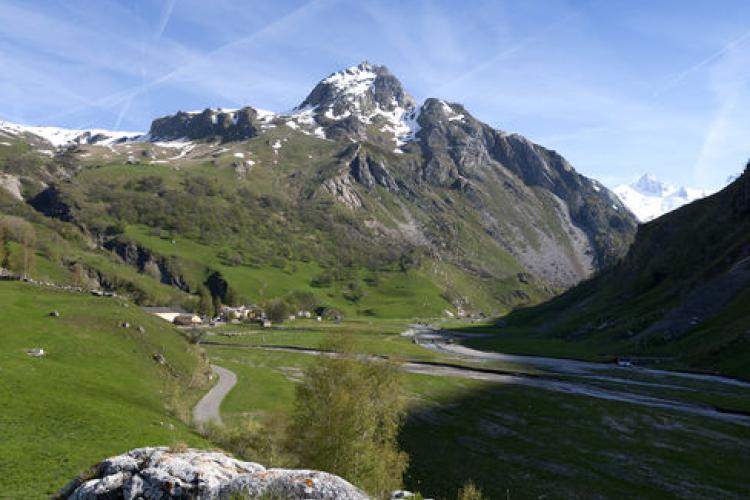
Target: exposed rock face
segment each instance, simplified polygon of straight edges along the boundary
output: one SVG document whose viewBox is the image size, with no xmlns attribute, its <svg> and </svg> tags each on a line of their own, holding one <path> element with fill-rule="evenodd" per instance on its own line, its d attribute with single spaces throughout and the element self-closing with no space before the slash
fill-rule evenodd
<svg viewBox="0 0 750 500">
<path fill-rule="evenodd" d="M 359 183 L 370 190 L 378 184 L 388 191 L 398 191 L 399 188 L 395 180 L 386 167 L 384 162 L 375 160 L 374 158 L 365 152 L 358 146 L 352 159 L 349 164 L 351 176 Z"/>
<path fill-rule="evenodd" d="M 249 139 L 258 135 L 260 128 L 258 111 L 250 106 L 234 111 L 227 111 L 207 109 L 199 113 L 178 112 L 174 115 L 163 117 L 153 121 L 149 132 L 151 140 L 203 139 L 208 138 L 220 138 L 223 142 Z"/>
<path fill-rule="evenodd" d="M 363 204 L 362 199 L 355 189 L 347 172 L 344 172 L 337 176 L 330 178 L 323 182 L 322 186 L 323 190 L 330 194 L 337 200 L 346 206 L 351 209 L 361 208 Z"/>
<path fill-rule="evenodd" d="M 222 453 L 190 449 L 179 452 L 170 451 L 167 447 L 135 449 L 127 453 L 107 459 L 96 466 L 94 477 L 85 481 L 77 479 L 68 484 L 58 494 L 56 498 L 74 500 L 99 500 L 120 498 L 149 500 L 194 498 L 203 500 L 214 499 L 249 498 L 344 500 L 366 500 L 366 494 L 340 477 L 323 472 L 303 470 L 267 469 L 260 464 L 236 460 Z"/>
<path fill-rule="evenodd" d="M 136 268 L 140 272 L 148 274 L 165 284 L 176 287 L 187 292 L 191 292 L 191 286 L 174 267 L 167 258 L 155 254 L 131 241 L 123 240 L 116 238 L 105 242 L 103 246 L 107 249 L 113 252 L 127 264 Z"/>
<path fill-rule="evenodd" d="M 23 201 L 22 188 L 21 182 L 19 176 L 10 174 L 0 174 L 0 188 L 4 189 L 14 198 L 19 201 Z"/>
<path fill-rule="evenodd" d="M 567 226 L 566 232 L 573 234 L 583 231 L 585 239 L 576 238 L 582 245 L 573 244 L 579 254 L 593 253 L 593 268 L 602 268 L 614 262 L 623 252 L 622 240 L 627 240 L 635 231 L 637 223 L 634 217 L 611 192 L 581 175 L 559 154 L 536 144 L 517 134 L 509 134 L 496 130 L 472 117 L 461 105 L 429 98 L 422 107 L 418 118 L 419 130 L 416 135 L 424 160 L 422 176 L 427 183 L 462 190 L 480 207 L 486 204 L 479 192 L 484 192 L 486 197 L 496 197 L 493 187 L 503 186 L 508 190 L 520 194 L 529 188 L 533 191 L 545 190 L 563 202 L 559 206 L 561 222 Z M 576 278 L 556 280 L 562 283 L 576 282 Z M 580 260 L 578 267 L 591 267 Z M 584 277 L 588 271 L 572 273 Z M 538 255 L 528 261 L 537 260 Z"/>
</svg>

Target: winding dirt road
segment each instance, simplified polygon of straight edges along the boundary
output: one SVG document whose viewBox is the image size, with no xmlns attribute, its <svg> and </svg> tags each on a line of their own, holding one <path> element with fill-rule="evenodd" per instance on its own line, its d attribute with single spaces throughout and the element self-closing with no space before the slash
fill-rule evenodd
<svg viewBox="0 0 750 500">
<path fill-rule="evenodd" d="M 222 401 L 237 382 L 237 378 L 235 374 L 229 370 L 212 364 L 211 369 L 219 378 L 217 384 L 209 390 L 193 409 L 193 423 L 199 426 L 211 421 L 222 424 L 222 421 L 219 409 Z"/>
</svg>

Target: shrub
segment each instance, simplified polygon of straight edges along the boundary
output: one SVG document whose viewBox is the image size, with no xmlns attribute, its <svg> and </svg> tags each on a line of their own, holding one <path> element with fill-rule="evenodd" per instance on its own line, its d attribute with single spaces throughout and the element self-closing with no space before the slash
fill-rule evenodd
<svg viewBox="0 0 750 500">
<path fill-rule="evenodd" d="M 472 480 L 470 480 L 463 485 L 460 490 L 459 488 L 457 500 L 484 500 L 485 498 L 482 493 L 482 492 L 475 484 Z"/>
<path fill-rule="evenodd" d="M 266 309 L 266 313 L 269 319 L 274 322 L 277 323 L 283 322 L 289 315 L 289 309 L 287 304 L 283 301 L 279 299 L 276 299 L 269 304 Z"/>
<path fill-rule="evenodd" d="M 262 419 L 248 417 L 233 425 L 220 426 L 210 422 L 203 425 L 201 431 L 204 436 L 224 449 L 229 451 L 242 459 L 257 462 L 269 467 L 289 467 L 293 462 L 285 447 L 285 441 L 284 434 L 288 425 L 288 419 L 282 414 L 274 414 Z"/>
<path fill-rule="evenodd" d="M 340 337 L 323 347 L 338 352 L 336 356 L 320 356 L 307 368 L 302 384 L 298 386 L 292 423 L 288 437 L 299 466 L 327 471 L 342 476 L 377 497 L 385 497 L 392 491 L 401 487 L 403 474 L 408 462 L 408 456 L 398 448 L 397 437 L 405 416 L 405 394 L 400 375 L 395 366 L 381 361 L 362 361 L 357 359 L 350 344 Z"/>
</svg>

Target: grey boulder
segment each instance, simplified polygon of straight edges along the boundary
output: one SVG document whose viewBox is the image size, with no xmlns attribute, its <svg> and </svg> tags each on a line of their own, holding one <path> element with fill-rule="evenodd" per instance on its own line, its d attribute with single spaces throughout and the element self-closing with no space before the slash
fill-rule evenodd
<svg viewBox="0 0 750 500">
<path fill-rule="evenodd" d="M 175 451 L 165 447 L 136 448 L 124 454 L 109 458 L 94 467 L 94 477 L 85 480 L 78 478 L 68 484 L 57 494 L 56 498 L 70 500 L 97 500 L 121 498 L 131 500 L 191 499 L 270 498 L 278 499 L 363 500 L 368 498 L 366 494 L 340 477 L 323 472 L 304 470 L 268 469 L 257 463 L 241 461 L 219 452 L 191 449 Z"/>
</svg>

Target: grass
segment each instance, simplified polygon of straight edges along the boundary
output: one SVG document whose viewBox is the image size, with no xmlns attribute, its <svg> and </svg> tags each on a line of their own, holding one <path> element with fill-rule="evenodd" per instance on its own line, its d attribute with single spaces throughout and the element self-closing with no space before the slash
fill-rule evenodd
<svg viewBox="0 0 750 500">
<path fill-rule="evenodd" d="M 278 413 L 290 413 L 294 399 L 294 383 L 289 379 L 299 377 L 299 371 L 314 359 L 309 355 L 293 353 L 250 350 L 239 352 L 235 349 L 211 346 L 207 349 L 215 363 L 236 373 L 239 382 L 222 403 L 221 408 L 222 418 L 230 425 L 238 422 L 248 416 L 262 417 Z"/>
<path fill-rule="evenodd" d="M 745 468 L 750 448 L 750 429 L 733 424 L 656 409 L 510 385 L 502 385 L 445 377 L 405 374 L 410 396 L 410 416 L 400 439 L 411 460 L 406 486 L 432 498 L 454 498 L 459 487 L 472 479 L 489 498 L 578 498 L 582 497 L 631 498 L 634 490 L 640 498 L 716 497 L 743 497 L 750 494 Z M 314 359 L 310 356 L 296 353 L 233 349 L 208 347 L 212 360 L 238 373 L 238 384 L 222 405 L 222 414 L 231 424 L 249 416 L 262 419 L 291 411 L 294 399 L 294 387 L 302 369 Z"/>
<path fill-rule="evenodd" d="M 364 282 L 364 296 L 357 304 L 347 300 L 342 296 L 348 280 L 323 287 L 314 287 L 310 284 L 323 270 L 317 263 L 311 262 L 294 261 L 281 268 L 270 266 L 229 265 L 219 257 L 228 247 L 220 245 L 212 246 L 181 237 L 171 238 L 161 238 L 146 226 L 127 226 L 126 236 L 136 241 L 160 255 L 180 258 L 190 280 L 195 283 L 202 283 L 208 273 L 207 268 L 218 270 L 238 293 L 250 301 L 261 302 L 295 291 L 312 292 L 317 298 L 321 305 L 333 306 L 344 311 L 348 316 L 367 315 L 385 318 L 430 317 L 440 316 L 445 309 L 452 309 L 452 305 L 443 298 L 441 289 L 430 279 L 428 271 L 412 270 L 406 273 L 399 271 L 386 271 L 378 273 L 377 283 L 373 285 Z M 367 274 L 365 269 L 356 269 L 351 273 L 355 276 Z"/>
<path fill-rule="evenodd" d="M 447 357 L 414 344 L 410 338 L 399 335 L 409 324 L 403 320 L 346 320 L 339 323 L 297 319 L 272 329 L 261 329 L 254 325 L 226 325 L 218 330 L 212 330 L 207 339 L 228 344 L 254 346 L 265 345 L 293 346 L 313 349 L 318 348 L 330 334 L 344 334 L 353 338 L 359 351 L 366 354 L 381 355 L 405 359 L 439 360 Z"/>
<path fill-rule="evenodd" d="M 0 419 L 0 495 L 12 498 L 47 498 L 76 475 L 104 458 L 136 447 L 184 442 L 196 446 L 205 446 L 206 442 L 194 433 L 167 408 L 171 394 L 176 385 L 187 386 L 198 364 L 198 356 L 173 328 L 157 318 L 146 315 L 133 305 L 124 309 L 121 299 L 101 298 L 13 282 L 0 282 L 0 400 L 4 401 Z M 30 358 L 24 349 L 42 347 L 49 354 L 42 358 Z M 162 352 L 170 365 L 168 370 L 154 362 L 152 354 Z M 193 391 L 182 404 L 189 405 L 198 393 Z M 117 325 L 126 320 L 133 326 L 127 330 Z M 53 309 L 59 311 L 61 317 L 48 316 Z M 139 334 L 135 325 L 142 325 L 146 331 Z"/>
</svg>

